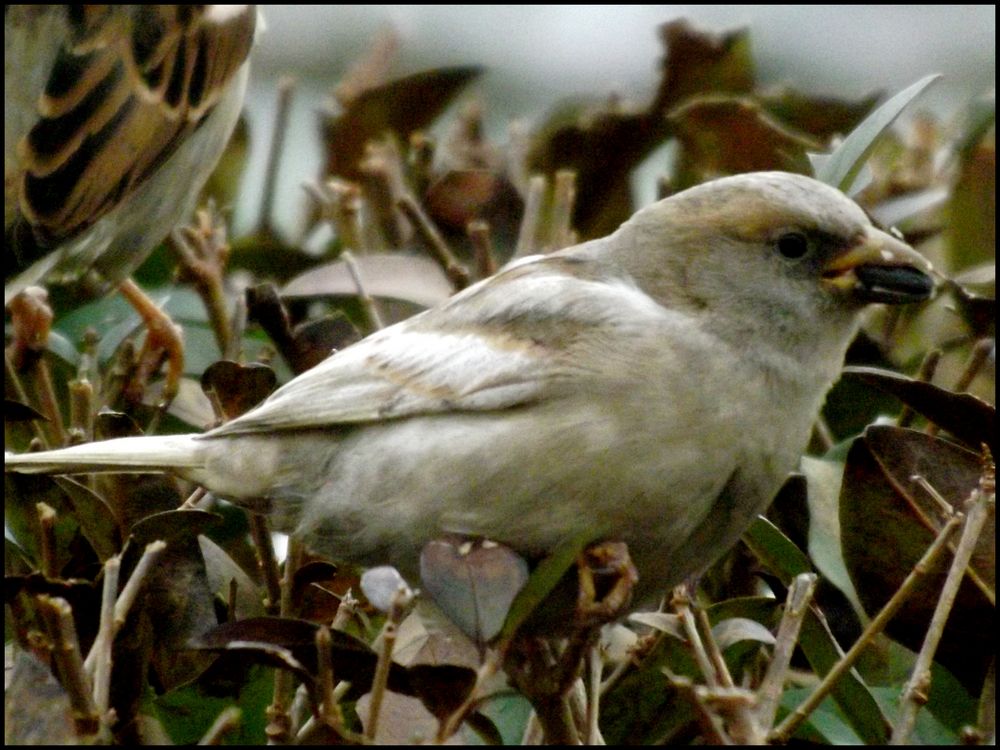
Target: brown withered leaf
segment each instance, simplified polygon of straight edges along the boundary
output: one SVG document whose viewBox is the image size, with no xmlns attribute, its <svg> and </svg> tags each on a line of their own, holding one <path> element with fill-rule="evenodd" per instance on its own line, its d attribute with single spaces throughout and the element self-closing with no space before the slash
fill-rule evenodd
<svg viewBox="0 0 1000 750">
<path fill-rule="evenodd" d="M 848 455 L 840 497 L 840 518 L 844 561 L 865 610 L 871 617 L 887 602 L 929 546 L 944 522 L 944 513 L 914 478 L 921 475 L 954 507 L 960 508 L 980 479 L 980 457 L 948 441 L 911 430 L 887 426 L 872 426 L 853 444 Z M 995 525 L 987 523 L 950 615 L 936 659 L 950 670 L 975 694 L 979 691 L 989 660 L 981 657 L 992 650 L 995 627 Z M 919 650 L 950 563 L 948 555 L 919 582 L 915 592 L 887 627 L 888 634 L 913 650 Z"/>
<path fill-rule="evenodd" d="M 288 309 L 272 284 L 261 284 L 247 290 L 247 320 L 260 324 L 292 370 L 297 374 L 304 372 L 328 357 L 335 350 L 350 345 L 361 338 L 357 330 L 343 314 L 338 312 L 292 327 L 291 316 Z"/>
<path fill-rule="evenodd" d="M 668 134 L 666 121 L 644 112 L 624 112 L 614 103 L 597 110 L 592 107 L 580 108 L 569 114 L 565 108 L 553 116 L 535 138 L 529 158 L 530 171 L 554 175 L 558 169 L 572 169 L 577 175 L 577 193 L 572 226 L 586 239 L 610 233 L 634 212 L 630 196 L 629 179 L 631 172 Z M 558 124 L 569 120 L 569 124 Z"/>
<path fill-rule="evenodd" d="M 482 217 L 482 211 L 495 199 L 504 181 L 501 175 L 486 169 L 453 170 L 441 176 L 430 185 L 424 197 L 425 208 L 438 224 L 444 224 L 457 229 L 463 229 L 468 221 Z"/>
<path fill-rule="evenodd" d="M 851 132 L 870 112 L 882 96 L 882 92 L 874 92 L 856 101 L 849 101 L 835 98 L 809 95 L 783 86 L 768 89 L 757 94 L 757 100 L 765 110 L 785 125 L 812 137 L 825 144 L 833 137 Z"/>
<path fill-rule="evenodd" d="M 428 214 L 444 234 L 449 245 L 463 258 L 471 257 L 474 252 L 467 235 L 467 225 L 474 220 L 484 221 L 488 225 L 496 261 L 503 264 L 513 254 L 525 202 L 508 177 L 496 171 L 481 169 L 448 171 L 430 184 L 424 195 L 423 204 Z"/>
<path fill-rule="evenodd" d="M 745 28 L 726 33 L 718 34 L 697 29 L 683 18 L 661 25 L 659 32 L 666 51 L 662 66 L 663 76 L 651 112 L 662 114 L 688 97 L 709 92 L 746 93 L 754 88 L 754 67 L 750 52 L 749 30 Z"/>
<path fill-rule="evenodd" d="M 210 365 L 201 376 L 201 386 L 206 395 L 222 409 L 223 416 L 227 421 L 238 417 L 264 400 L 275 389 L 277 377 L 273 369 L 265 365 L 251 363 L 246 365 L 227 360 L 221 360 Z"/>
<path fill-rule="evenodd" d="M 577 175 L 577 196 L 572 225 L 583 239 L 606 235 L 615 229 L 634 212 L 628 178 L 635 167 L 672 133 L 664 114 L 692 96 L 714 92 L 745 93 L 753 89 L 754 77 L 747 30 L 742 30 L 720 35 L 699 31 L 682 19 L 662 25 L 659 32 L 666 47 L 661 83 L 650 105 L 641 109 L 624 107 L 614 97 L 598 106 L 592 101 L 561 106 L 534 135 L 528 159 L 531 170 L 551 175 L 560 169 L 573 169 Z"/>
<path fill-rule="evenodd" d="M 408 667 L 409 684 L 428 710 L 440 721 L 445 720 L 461 706 L 476 683 L 476 672 L 468 667 L 448 664 L 437 665 L 423 664 Z"/>
<path fill-rule="evenodd" d="M 483 72 L 480 66 L 457 66 L 420 72 L 365 91 L 353 99 L 348 109 L 339 115 L 323 114 L 320 125 L 322 139 L 326 149 L 326 175 L 340 176 L 352 180 L 360 180 L 362 175 L 358 168 L 368 142 L 382 138 L 387 131 L 396 135 L 401 143 L 406 143 L 410 134 L 431 124 L 462 89 Z"/>
<path fill-rule="evenodd" d="M 756 171 L 779 170 L 806 174 L 810 169 L 806 151 L 819 149 L 821 144 L 805 135 L 788 129 L 750 98 L 721 95 L 709 95 L 691 99 L 668 115 L 681 145 L 675 172 L 675 187 L 682 189 L 722 175 Z"/>
</svg>

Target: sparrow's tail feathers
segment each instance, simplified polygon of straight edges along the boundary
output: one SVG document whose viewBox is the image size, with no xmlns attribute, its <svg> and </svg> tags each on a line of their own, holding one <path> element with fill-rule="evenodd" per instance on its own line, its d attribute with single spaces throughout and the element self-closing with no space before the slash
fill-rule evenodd
<svg viewBox="0 0 1000 750">
<path fill-rule="evenodd" d="M 47 474 L 156 472 L 198 469 L 203 466 L 202 448 L 196 439 L 197 435 L 188 435 L 121 438 L 84 444 L 56 450 L 19 454 L 5 453 L 5 472 Z"/>
</svg>

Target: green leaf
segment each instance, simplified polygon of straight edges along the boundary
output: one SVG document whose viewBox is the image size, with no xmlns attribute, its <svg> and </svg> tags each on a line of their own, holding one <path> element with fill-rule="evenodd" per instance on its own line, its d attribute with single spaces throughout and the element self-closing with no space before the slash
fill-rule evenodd
<svg viewBox="0 0 1000 750">
<path fill-rule="evenodd" d="M 758 517 L 743 538 L 757 557 L 787 586 L 798 573 L 812 572 L 810 561 L 802 551 L 774 525 L 762 517 Z M 867 687 L 852 671 L 841 678 L 832 691 L 833 698 L 843 711 L 852 728 L 867 744 L 883 744 L 887 741 L 889 725 Z M 804 653 L 818 675 L 825 675 L 843 654 L 833 635 L 816 607 L 811 607 L 804 620 L 799 641 Z"/>
<path fill-rule="evenodd" d="M 933 74 L 924 78 L 897 94 L 867 117 L 816 169 L 815 178 L 847 193 L 883 132 L 891 125 L 902 111 L 933 82 L 939 78 L 941 74 Z"/>
<path fill-rule="evenodd" d="M 553 590 L 581 553 L 594 539 L 593 532 L 586 532 L 575 536 L 563 542 L 550 555 L 540 562 L 516 597 L 511 605 L 505 622 L 497 641 L 502 644 L 507 643 L 541 603 Z"/>
<path fill-rule="evenodd" d="M 225 744 L 261 745 L 265 743 L 266 709 L 273 695 L 273 670 L 252 664 L 244 675 L 228 675 L 236 679 L 224 682 L 224 690 L 217 684 L 213 689 L 199 683 L 186 685 L 151 699 L 152 708 L 173 741 L 180 746 L 194 744 L 199 741 L 222 711 L 231 706 L 238 706 L 242 712 L 236 732 L 225 737 Z"/>
<path fill-rule="evenodd" d="M 853 671 L 848 671 L 833 688 L 831 695 L 844 714 L 852 729 L 868 744 L 884 745 L 888 741 L 890 725 L 867 686 Z M 829 672 L 843 654 L 828 626 L 816 607 L 811 607 L 803 621 L 799 643 L 807 659 L 817 674 L 823 676 Z"/>
<path fill-rule="evenodd" d="M 773 523 L 759 515 L 744 534 L 743 540 L 763 564 L 782 581 L 784 585 L 788 586 L 797 574 L 814 571 L 806 555 L 784 534 Z"/>
</svg>

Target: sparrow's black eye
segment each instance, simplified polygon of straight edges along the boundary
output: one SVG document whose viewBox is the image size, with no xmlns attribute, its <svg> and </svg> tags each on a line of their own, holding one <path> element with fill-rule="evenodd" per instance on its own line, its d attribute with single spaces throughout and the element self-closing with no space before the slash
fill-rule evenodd
<svg viewBox="0 0 1000 750">
<path fill-rule="evenodd" d="M 797 259 L 801 258 L 807 254 L 809 250 L 809 243 L 807 238 L 804 234 L 797 232 L 790 232 L 784 234 L 779 237 L 776 243 L 776 249 L 785 259 Z"/>
</svg>

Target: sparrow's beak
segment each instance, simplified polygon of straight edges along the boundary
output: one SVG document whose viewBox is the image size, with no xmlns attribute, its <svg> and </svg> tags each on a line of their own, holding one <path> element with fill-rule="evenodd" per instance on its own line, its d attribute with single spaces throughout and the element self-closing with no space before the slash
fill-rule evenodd
<svg viewBox="0 0 1000 750">
<path fill-rule="evenodd" d="M 837 293 L 847 294 L 864 303 L 904 304 L 928 299 L 933 293 L 934 283 L 930 275 L 931 266 L 928 261 L 903 242 L 876 228 L 870 226 L 856 244 L 831 258 L 823 268 L 822 277 L 824 286 Z"/>
</svg>

